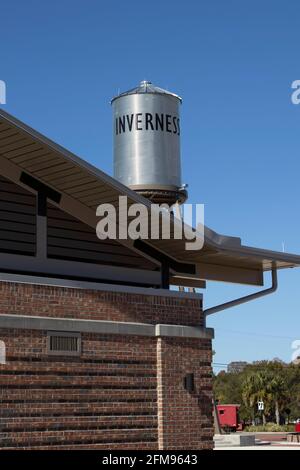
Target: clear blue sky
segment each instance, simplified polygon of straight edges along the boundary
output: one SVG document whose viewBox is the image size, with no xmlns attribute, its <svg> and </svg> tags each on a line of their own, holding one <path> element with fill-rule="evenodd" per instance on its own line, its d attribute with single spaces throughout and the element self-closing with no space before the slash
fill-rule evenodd
<svg viewBox="0 0 300 470">
<path fill-rule="evenodd" d="M 300 253 L 299 187 L 300 106 L 291 105 L 291 82 L 300 78 L 299 46 L 300 40 L 300 4 L 298 0 L 260 0 L 150 1 L 53 0 L 43 2 L 36 0 L 11 0 L 1 4 L 0 53 L 0 79 L 7 83 L 7 102 L 4 109 L 110 174 L 112 170 L 111 112 L 109 101 L 117 92 L 133 87 L 144 78 L 183 96 L 182 119 L 182 142 L 183 180 L 189 184 L 190 202 L 205 202 L 206 224 L 218 232 L 241 237 L 244 244 L 281 251 L 283 241 L 288 252 Z M 227 363 L 232 360 L 253 360 L 277 357 L 290 361 L 292 339 L 300 339 L 300 269 L 280 272 L 279 291 L 272 296 L 217 314 L 209 319 L 209 325 L 216 328 L 215 363 Z M 208 289 L 204 292 L 206 307 L 253 291 L 252 288 L 208 282 Z"/>
</svg>

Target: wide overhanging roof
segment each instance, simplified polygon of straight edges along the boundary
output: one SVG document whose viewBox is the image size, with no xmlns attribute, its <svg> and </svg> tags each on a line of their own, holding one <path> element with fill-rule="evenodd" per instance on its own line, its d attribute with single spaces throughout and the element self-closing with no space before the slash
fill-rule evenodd
<svg viewBox="0 0 300 470">
<path fill-rule="evenodd" d="M 128 204 L 141 203 L 150 208 L 150 202 L 103 172 L 26 125 L 4 111 L 0 109 L 0 173 L 19 184 L 21 173 L 24 171 L 62 194 L 59 205 L 63 210 L 95 228 L 97 223 L 96 212 L 97 206 L 102 203 L 111 203 L 118 207 L 119 195 L 128 196 Z M 186 240 L 147 240 L 148 244 L 179 262 L 190 263 L 196 265 L 196 275 L 185 275 L 190 278 L 216 280 L 259 285 L 263 285 L 263 272 L 275 268 L 279 269 L 300 266 L 300 256 L 296 255 L 250 247 L 242 245 L 239 238 L 223 236 L 205 227 L 205 240 L 203 248 L 197 251 L 186 251 L 185 246 Z M 132 241 L 120 240 L 120 242 L 134 249 Z"/>
</svg>

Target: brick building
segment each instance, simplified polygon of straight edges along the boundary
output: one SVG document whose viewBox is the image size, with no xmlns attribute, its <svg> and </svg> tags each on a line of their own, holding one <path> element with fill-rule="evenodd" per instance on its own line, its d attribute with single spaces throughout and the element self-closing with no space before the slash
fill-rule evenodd
<svg viewBox="0 0 300 470">
<path fill-rule="evenodd" d="M 127 196 L 130 204 L 139 202 L 148 207 L 150 202 L 4 112 L 0 112 L 0 340 L 5 347 L 6 363 L 0 365 L 0 449 L 209 449 L 213 448 L 212 389 L 212 329 L 207 328 L 201 294 L 170 289 L 170 286 L 205 287 L 205 279 L 242 283 L 263 286 L 263 271 L 299 265 L 299 257 L 282 253 L 276 253 L 243 246 L 238 238 L 222 236 L 206 228 L 203 250 L 186 252 L 183 240 L 155 240 L 151 241 L 99 240 L 96 236 L 96 207 L 103 202 L 117 203 L 119 195 Z"/>
</svg>

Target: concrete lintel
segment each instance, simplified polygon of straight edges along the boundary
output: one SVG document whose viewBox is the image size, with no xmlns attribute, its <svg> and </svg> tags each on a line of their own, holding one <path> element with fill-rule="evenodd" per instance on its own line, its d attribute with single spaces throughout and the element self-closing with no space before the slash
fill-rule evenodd
<svg viewBox="0 0 300 470">
<path fill-rule="evenodd" d="M 210 339 L 214 339 L 214 331 L 212 328 L 198 327 L 179 325 L 158 324 L 155 326 L 156 332 L 156 336 L 165 337 L 174 337 L 189 338 Z"/>
<path fill-rule="evenodd" d="M 44 317 L 20 315 L 0 315 L 0 328 L 10 328 L 27 329 L 44 330 L 90 333 L 113 334 L 151 336 L 155 336 L 155 326 L 150 324 L 118 322 L 111 321 L 95 320 L 71 319 Z"/>
<path fill-rule="evenodd" d="M 0 328 L 9 328 L 41 330 L 51 331 L 72 332 L 103 334 L 133 335 L 150 337 L 161 336 L 189 338 L 209 339 L 213 338 L 213 328 L 193 327 L 177 325 L 166 325 L 162 324 L 154 325 L 142 323 L 136 323 L 96 320 L 69 319 L 45 317 L 20 315 L 12 315 L 0 314 Z"/>
</svg>

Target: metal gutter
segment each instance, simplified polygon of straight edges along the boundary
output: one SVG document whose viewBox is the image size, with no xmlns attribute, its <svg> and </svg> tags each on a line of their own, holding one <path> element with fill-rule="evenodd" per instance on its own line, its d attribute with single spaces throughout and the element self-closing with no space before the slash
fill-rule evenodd
<svg viewBox="0 0 300 470">
<path fill-rule="evenodd" d="M 241 297 L 232 301 L 227 302 L 204 310 L 203 312 L 205 317 L 214 313 L 245 303 L 256 299 L 270 294 L 276 291 L 278 286 L 277 273 L 277 269 L 272 267 L 272 285 L 271 287 L 249 295 Z"/>
</svg>

